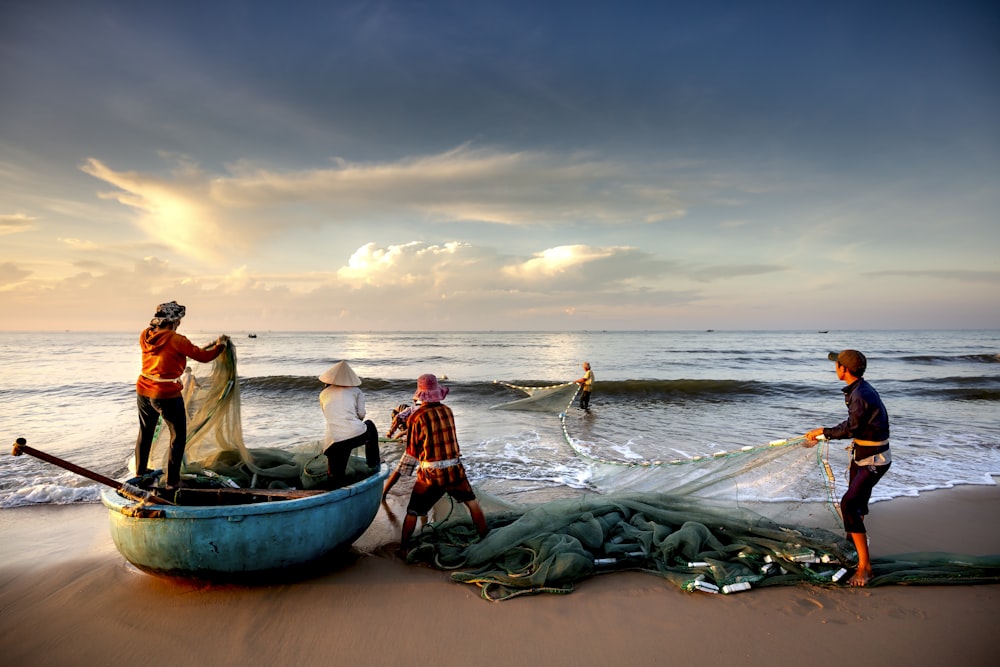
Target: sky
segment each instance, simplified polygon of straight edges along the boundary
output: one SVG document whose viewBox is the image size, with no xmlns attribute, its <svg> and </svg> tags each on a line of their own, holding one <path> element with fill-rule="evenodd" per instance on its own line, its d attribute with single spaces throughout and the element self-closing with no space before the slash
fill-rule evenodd
<svg viewBox="0 0 1000 667">
<path fill-rule="evenodd" d="M 0 6 L 0 330 L 139 331 L 162 301 L 187 305 L 186 327 L 206 331 L 900 329 L 1000 328 L 1000 8 L 993 2 L 811 2 L 450 1 L 266 2 L 5 0 Z"/>
</svg>

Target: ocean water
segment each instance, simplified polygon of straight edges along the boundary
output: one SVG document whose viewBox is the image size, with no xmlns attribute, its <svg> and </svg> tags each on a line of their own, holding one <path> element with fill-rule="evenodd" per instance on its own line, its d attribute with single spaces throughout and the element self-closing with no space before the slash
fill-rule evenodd
<svg viewBox="0 0 1000 667">
<path fill-rule="evenodd" d="M 962 484 L 994 484 L 991 475 L 1000 474 L 1000 331 L 593 332 L 457 332 L 339 333 L 231 332 L 237 350 L 245 441 L 249 447 L 293 447 L 323 437 L 317 375 L 338 359 L 347 359 L 363 380 L 369 416 L 385 433 L 393 406 L 410 401 L 418 375 L 429 371 L 446 378 L 467 470 L 476 487 L 500 497 L 527 501 L 628 489 L 595 477 L 593 458 L 624 463 L 693 459 L 795 436 L 817 426 L 833 426 L 847 417 L 841 387 L 826 353 L 848 347 L 863 350 L 870 360 L 866 378 L 878 389 L 890 413 L 894 464 L 875 492 L 876 501 Z M 124 478 L 137 431 L 134 385 L 140 362 L 136 333 L 0 333 L 0 426 L 9 443 L 22 436 L 34 447 L 113 478 Z M 99 502 L 100 485 L 28 456 L 0 455 L 0 509 L 54 503 Z M 596 379 L 590 415 L 570 405 L 563 420 L 554 414 L 489 409 L 524 396 L 501 383 L 538 386 L 572 381 L 582 375 L 581 362 L 591 362 Z M 207 344 L 219 332 L 183 332 L 197 344 Z M 390 464 L 398 458 L 400 447 L 389 443 L 382 452 Z M 846 454 L 831 444 L 831 463 L 836 455 L 846 464 Z M 208 368 L 192 362 L 196 375 L 206 375 Z"/>
</svg>

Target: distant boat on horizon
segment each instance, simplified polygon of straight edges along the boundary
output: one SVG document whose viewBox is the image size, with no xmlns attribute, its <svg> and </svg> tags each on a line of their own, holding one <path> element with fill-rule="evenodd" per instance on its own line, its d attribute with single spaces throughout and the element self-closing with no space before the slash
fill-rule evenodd
<svg viewBox="0 0 1000 667">
<path fill-rule="evenodd" d="M 257 338 L 257 335 L 254 333 L 249 333 L 248 336 L 248 338 Z"/>
</svg>

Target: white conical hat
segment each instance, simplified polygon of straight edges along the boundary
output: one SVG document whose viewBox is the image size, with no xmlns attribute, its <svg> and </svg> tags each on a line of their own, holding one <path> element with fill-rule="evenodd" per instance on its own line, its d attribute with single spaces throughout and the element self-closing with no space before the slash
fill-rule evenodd
<svg viewBox="0 0 1000 667">
<path fill-rule="evenodd" d="M 318 376 L 321 381 L 328 385 L 345 386 L 359 386 L 362 384 L 361 380 L 351 368 L 346 361 L 339 361 L 329 368 L 322 374 Z"/>
</svg>

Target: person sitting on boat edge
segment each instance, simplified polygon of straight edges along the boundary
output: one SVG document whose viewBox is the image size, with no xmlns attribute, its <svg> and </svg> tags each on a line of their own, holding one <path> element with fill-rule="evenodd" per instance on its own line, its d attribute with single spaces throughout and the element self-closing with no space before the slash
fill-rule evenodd
<svg viewBox="0 0 1000 667">
<path fill-rule="evenodd" d="M 835 369 L 838 379 L 848 385 L 842 389 L 849 412 L 848 419 L 834 427 L 813 429 L 805 434 L 805 447 L 814 447 L 820 435 L 828 439 L 854 439 L 850 447 L 849 484 L 840 504 L 843 521 L 848 540 L 853 542 L 858 555 L 857 569 L 850 581 L 851 586 L 866 586 L 873 576 L 864 518 L 869 512 L 868 506 L 873 488 L 888 470 L 892 462 L 889 441 L 890 433 L 888 413 L 877 391 L 863 378 L 867 365 L 866 357 L 859 351 L 850 349 L 828 355 L 836 364 Z"/>
<path fill-rule="evenodd" d="M 371 420 L 366 419 L 366 407 L 364 395 L 360 387 L 361 380 L 346 361 L 339 361 L 318 377 L 327 386 L 320 392 L 319 401 L 325 420 L 325 438 L 330 480 L 333 488 L 341 487 L 345 484 L 347 466 L 352 450 L 364 445 L 366 462 L 369 468 L 377 468 L 380 463 L 377 428 Z"/>
<path fill-rule="evenodd" d="M 422 403 L 407 419 L 407 454 L 417 461 L 416 479 L 411 493 L 401 531 L 400 551 L 405 557 L 418 517 L 425 516 L 437 501 L 447 494 L 457 501 L 465 504 L 480 536 L 484 537 L 488 531 L 485 517 L 465 472 L 461 456 L 452 410 L 442 402 L 449 392 L 448 388 L 440 385 L 435 374 L 423 374 L 418 379 L 414 398 Z"/>
<path fill-rule="evenodd" d="M 186 308 L 174 301 L 158 305 L 148 327 L 140 333 L 139 342 L 142 353 L 142 370 L 136 383 L 139 430 L 135 451 L 136 476 L 149 473 L 148 461 L 158 421 L 161 416 L 170 433 L 170 447 L 165 484 L 170 487 L 179 485 L 181 468 L 187 439 L 187 416 L 183 396 L 184 386 L 182 382 L 189 358 L 203 363 L 215 360 L 225 349 L 230 337 L 222 334 L 212 343 L 204 348 L 197 347 L 176 331 L 186 313 Z"/>
</svg>

